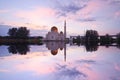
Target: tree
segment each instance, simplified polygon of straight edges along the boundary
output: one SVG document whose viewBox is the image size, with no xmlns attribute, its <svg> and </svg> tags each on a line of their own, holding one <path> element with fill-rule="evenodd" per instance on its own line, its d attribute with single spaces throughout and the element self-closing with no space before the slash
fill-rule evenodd
<svg viewBox="0 0 120 80">
<path fill-rule="evenodd" d="M 29 36 L 29 29 L 28 31 L 26 27 L 20 27 L 17 31 L 16 35 L 17 35 L 18 38 L 28 38 Z"/>
<path fill-rule="evenodd" d="M 11 28 L 10 30 L 9 28 L 8 35 L 11 37 L 16 37 L 17 28 Z"/>
<path fill-rule="evenodd" d="M 9 53 L 16 54 L 18 53 L 22 55 L 28 54 L 27 53 L 29 50 L 30 52 L 29 47 L 27 44 L 20 44 L 22 45 L 18 44 L 20 45 L 10 45 L 8 48 Z"/>
<path fill-rule="evenodd" d="M 86 39 L 87 42 L 92 41 L 98 41 L 98 39 L 99 35 L 97 31 L 93 30 L 87 30 L 85 35 Z"/>
<path fill-rule="evenodd" d="M 16 29 L 18 28 L 13 28 L 9 29 L 8 34 L 10 37 L 15 38 L 28 38 L 29 36 L 29 29 L 28 31 L 26 27 L 19 27 L 21 28 Z"/>
</svg>

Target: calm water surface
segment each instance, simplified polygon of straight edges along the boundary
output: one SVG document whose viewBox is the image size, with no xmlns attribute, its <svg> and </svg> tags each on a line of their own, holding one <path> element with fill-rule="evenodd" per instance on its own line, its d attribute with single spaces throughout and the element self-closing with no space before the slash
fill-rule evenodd
<svg viewBox="0 0 120 80">
<path fill-rule="evenodd" d="M 87 52 L 84 47 L 85 46 L 73 46 L 67 45 L 66 48 L 66 55 L 64 49 L 61 48 L 61 50 L 54 51 L 54 53 L 50 53 L 53 51 L 51 50 L 50 46 L 48 46 L 44 45 L 38 46 L 40 45 L 32 45 L 28 47 L 30 48 L 29 53 L 28 51 L 26 55 L 15 54 L 9 53 L 8 48 L 10 47 L 8 46 L 0 46 L 0 80 L 120 80 L 120 49 L 119 49 L 115 47 L 111 47 L 107 48 L 103 46 L 101 47 L 96 51 L 91 52 Z M 55 48 L 51 48 L 53 49 L 58 47 L 52 46 Z"/>
</svg>

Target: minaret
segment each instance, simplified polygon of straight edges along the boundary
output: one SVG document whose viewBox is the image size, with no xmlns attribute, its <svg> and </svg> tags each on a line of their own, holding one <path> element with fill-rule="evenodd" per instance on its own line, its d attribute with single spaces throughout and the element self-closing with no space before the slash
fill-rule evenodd
<svg viewBox="0 0 120 80">
<path fill-rule="evenodd" d="M 66 63 L 66 19 L 64 22 L 64 60 Z"/>
<path fill-rule="evenodd" d="M 64 22 L 64 39 L 66 42 L 66 19 Z"/>
</svg>

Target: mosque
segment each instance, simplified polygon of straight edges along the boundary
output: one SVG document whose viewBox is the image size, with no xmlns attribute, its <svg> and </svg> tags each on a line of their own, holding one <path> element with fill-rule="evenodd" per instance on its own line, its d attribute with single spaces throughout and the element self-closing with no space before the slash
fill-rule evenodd
<svg viewBox="0 0 120 80">
<path fill-rule="evenodd" d="M 46 46 L 50 51 L 51 49 L 51 54 L 53 55 L 57 55 L 59 49 L 62 50 L 64 49 L 64 59 L 66 62 L 66 47 L 65 43 L 66 37 L 66 20 L 64 23 L 64 33 L 61 31 L 59 32 L 57 27 L 53 26 L 51 29 L 51 31 L 49 31 L 46 35 L 45 39 L 44 40 L 46 44 Z M 58 41 L 60 42 L 55 42 Z"/>
<path fill-rule="evenodd" d="M 48 41 L 64 41 L 66 38 L 66 20 L 64 23 L 64 34 L 62 31 L 58 32 L 58 28 L 54 26 L 50 29 L 52 30 L 46 34 L 46 36 L 45 40 Z"/>
</svg>

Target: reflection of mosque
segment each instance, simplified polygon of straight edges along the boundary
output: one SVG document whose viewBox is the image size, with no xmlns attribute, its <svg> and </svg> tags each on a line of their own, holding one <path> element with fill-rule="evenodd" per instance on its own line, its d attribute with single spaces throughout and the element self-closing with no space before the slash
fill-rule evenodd
<svg viewBox="0 0 120 80">
<path fill-rule="evenodd" d="M 58 53 L 58 49 L 63 50 L 64 46 L 64 42 L 46 42 L 46 48 L 47 46 L 48 50 L 51 50 L 51 54 L 56 55 Z"/>
<path fill-rule="evenodd" d="M 64 48 L 64 60 L 66 60 L 66 46 L 65 42 L 61 41 L 57 42 L 56 41 L 52 41 L 50 42 L 46 42 L 46 48 L 47 46 L 48 50 L 51 50 L 51 54 L 53 55 L 57 55 L 57 54 L 59 50 L 63 50 Z"/>
</svg>

